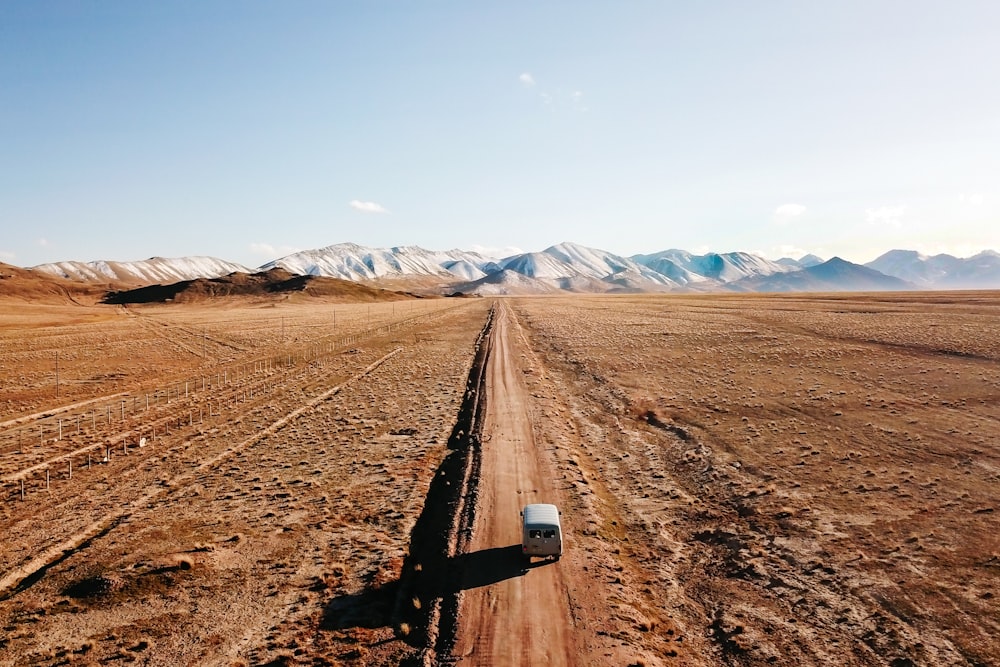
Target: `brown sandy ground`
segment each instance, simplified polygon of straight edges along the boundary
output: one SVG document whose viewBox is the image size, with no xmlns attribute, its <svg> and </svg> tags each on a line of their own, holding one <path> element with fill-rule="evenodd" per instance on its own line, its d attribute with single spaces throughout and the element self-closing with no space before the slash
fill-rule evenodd
<svg viewBox="0 0 1000 667">
<path fill-rule="evenodd" d="M 115 449 L 109 463 L 88 468 L 78 454 L 72 479 L 60 467 L 46 492 L 38 472 L 31 474 L 26 501 L 20 501 L 15 484 L 5 484 L 0 506 L 3 589 L 0 594 L 0 664 L 341 664 L 394 664 L 420 653 L 406 641 L 406 629 L 390 626 L 395 584 L 428 483 L 441 458 L 461 400 L 473 349 L 489 303 L 469 300 L 434 304 L 417 313 L 384 309 L 383 319 L 401 324 L 379 334 L 366 307 L 338 308 L 336 341 L 349 340 L 348 347 L 330 346 L 331 312 L 291 311 L 285 317 L 285 339 L 275 332 L 273 319 L 254 333 L 252 318 L 237 313 L 228 325 L 219 324 L 218 311 L 158 311 L 136 330 L 158 332 L 144 339 L 146 355 L 132 365 L 119 360 L 125 378 L 136 378 L 153 368 L 170 378 L 201 370 L 198 344 L 211 319 L 216 347 L 247 348 L 231 358 L 244 372 L 230 371 L 230 384 L 217 386 L 212 410 L 193 411 L 201 389 L 149 408 L 164 430 L 140 450 L 134 437 L 128 455 Z M 49 350 L 65 343 L 72 349 L 85 340 L 105 341 L 108 352 L 119 348 L 102 325 L 101 332 L 43 330 Z M 289 366 L 255 363 L 254 356 L 312 349 Z M 9 439 L 2 452 L 3 469 L 13 476 L 23 457 Z M 65 439 L 44 442 L 47 457 L 77 446 Z M 26 391 L 19 412 L 52 408 Z M 7 349 L 36 350 L 42 348 L 9 333 Z M 66 399 L 76 402 L 91 396 L 79 390 Z M 168 343 L 175 331 L 183 352 Z M 45 567 L 32 559 L 49 553 Z M 299 347 L 283 344 L 292 335 Z M 91 394 L 110 395 L 104 386 Z M 94 356 L 83 350 L 77 360 Z"/>
<path fill-rule="evenodd" d="M 996 599 L 1000 557 L 997 516 L 1000 450 L 1000 295 L 993 293 L 791 296 L 517 299 L 513 303 L 535 359 L 525 376 L 534 397 L 536 438 L 556 451 L 574 529 L 569 555 L 613 585 L 615 593 L 589 614 L 596 634 L 605 615 L 621 645 L 655 650 L 658 664 L 730 665 L 1000 665 L 1000 607 Z"/>
<path fill-rule="evenodd" d="M 567 527 L 567 551 L 561 562 L 578 664 L 693 665 L 733 664 L 988 665 L 1000 662 L 996 576 L 1000 567 L 996 520 L 1000 383 L 1000 294 L 970 293 L 791 297 L 588 297 L 509 300 L 513 319 L 511 358 L 518 358 L 540 470 L 550 472 Z M 0 377 L 7 406 L 0 411 L 1 535 L 0 664 L 415 664 L 425 655 L 426 638 L 399 620 L 399 578 L 410 535 L 436 471 L 464 400 L 473 347 L 489 303 L 462 299 L 393 312 L 397 306 L 178 308 L 72 310 L 78 322 L 64 328 L 50 310 L 39 327 L 21 310 L 16 325 L 0 327 Z M 89 440 L 115 449 L 109 463 L 86 469 L 77 450 Z M 96 419 L 125 392 L 134 402 L 123 418 Z M 124 430 L 133 446 L 153 422 L 159 435 L 144 447 L 118 453 Z M 69 426 L 80 413 L 93 419 L 77 433 L 56 435 L 59 417 Z M 52 362 L 57 349 L 66 379 L 55 396 Z M 37 445 L 14 439 L 25 429 L 42 431 Z M 19 500 L 17 476 L 28 480 L 27 500 Z M 77 458 L 72 480 L 60 457 Z M 53 477 L 49 491 L 41 475 L 47 465 Z M 158 396 L 147 410 L 138 396 Z"/>
</svg>

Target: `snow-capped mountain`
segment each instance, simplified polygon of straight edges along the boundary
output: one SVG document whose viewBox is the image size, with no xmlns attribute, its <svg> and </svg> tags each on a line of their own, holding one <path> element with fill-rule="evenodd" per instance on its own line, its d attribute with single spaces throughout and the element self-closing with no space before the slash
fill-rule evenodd
<svg viewBox="0 0 1000 667">
<path fill-rule="evenodd" d="M 807 254 L 797 260 L 789 257 L 784 257 L 775 261 L 779 264 L 788 267 L 794 270 L 807 268 L 821 264 L 827 261 L 818 256 L 813 254 Z"/>
<path fill-rule="evenodd" d="M 750 290 L 775 291 L 857 289 L 922 289 L 1000 288 L 1000 254 L 988 250 L 965 260 L 946 255 L 929 257 L 913 251 L 892 250 L 864 267 L 839 260 L 831 263 L 813 255 L 771 261 L 747 252 L 693 254 L 678 248 L 627 257 L 565 241 L 538 252 L 525 252 L 500 259 L 465 250 L 431 251 L 413 245 L 378 249 L 347 242 L 299 252 L 269 262 L 256 269 L 211 257 L 155 258 L 133 262 L 62 262 L 37 266 L 34 270 L 74 280 L 93 283 L 162 284 L 280 268 L 295 274 L 338 278 L 394 289 L 415 289 L 437 293 L 502 294 L 548 293 L 558 291 L 580 292 Z M 882 281 L 883 274 L 906 282 Z"/>
<path fill-rule="evenodd" d="M 483 296 L 511 295 L 526 294 L 550 294 L 559 292 L 560 288 L 550 285 L 545 281 L 530 277 L 513 270 L 505 269 L 500 269 L 477 280 L 455 286 L 455 291 L 465 294 L 473 294 Z"/>
<path fill-rule="evenodd" d="M 732 283 L 732 288 L 750 291 L 781 292 L 878 291 L 892 291 L 914 289 L 914 285 L 896 277 L 888 276 L 874 269 L 849 262 L 838 257 L 834 257 L 823 263 L 810 266 L 803 269 L 775 274 L 750 276 Z"/>
<path fill-rule="evenodd" d="M 972 257 L 962 259 L 946 254 L 929 256 L 910 250 L 891 250 L 865 265 L 887 275 L 894 276 L 912 283 L 922 288 L 950 289 L 976 289 L 1000 287 L 1000 253 L 990 250 L 984 251 Z"/>
<path fill-rule="evenodd" d="M 441 266 L 455 276 L 469 280 L 476 280 L 484 277 L 488 275 L 480 266 L 467 260 L 448 260 Z"/>
<path fill-rule="evenodd" d="M 412 275 L 425 276 L 437 276 L 446 280 L 482 278 L 495 267 L 495 260 L 471 251 L 454 250 L 450 251 L 431 251 L 415 246 L 405 246 L 389 248 L 371 248 L 352 243 L 341 243 L 319 249 L 302 251 L 286 256 L 263 265 L 260 270 L 280 267 L 297 274 L 325 276 L 357 281 Z"/>
<path fill-rule="evenodd" d="M 451 285 L 461 281 L 460 289 L 495 294 L 507 289 L 518 293 L 560 290 L 587 292 L 596 291 L 601 292 L 621 289 L 644 290 L 670 288 L 682 284 L 661 273 L 625 257 L 571 243 L 560 243 L 539 252 L 523 253 L 497 260 L 475 252 L 458 250 L 432 251 L 414 246 L 386 248 L 370 248 L 348 242 L 314 250 L 302 251 L 263 265 L 261 270 L 279 267 L 298 274 L 329 276 L 358 281 L 370 281 L 408 276 L 431 276 L 439 279 L 442 285 Z M 496 281 L 490 277 L 505 271 L 518 274 L 531 280 L 524 281 L 508 276 Z"/>
<path fill-rule="evenodd" d="M 524 253 L 503 259 L 499 263 L 502 268 L 515 271 L 529 277 L 547 280 L 563 289 L 570 289 L 574 291 L 591 291 L 574 289 L 574 285 L 581 286 L 595 280 L 612 284 L 616 281 L 625 280 L 644 282 L 651 286 L 674 287 L 679 284 L 668 277 L 633 260 L 604 251 L 590 248 L 572 243 L 559 243 L 540 252 Z"/>
<path fill-rule="evenodd" d="M 683 264 L 688 263 L 693 255 L 682 250 L 665 250 L 657 253 L 634 255 L 631 259 L 669 278 L 676 283 L 680 285 L 709 282 L 708 278 L 684 268 Z"/>
<path fill-rule="evenodd" d="M 669 250 L 658 254 L 664 258 L 669 259 L 679 266 L 694 274 L 724 283 L 733 282 L 750 276 L 780 273 L 794 269 L 746 252 L 710 253 L 703 255 L 693 255 L 683 250 Z"/>
<path fill-rule="evenodd" d="M 801 268 L 808 268 L 822 264 L 827 261 L 814 254 L 807 254 L 799 259 L 798 263 Z"/>
<path fill-rule="evenodd" d="M 147 284 L 168 283 L 199 278 L 216 278 L 235 272 L 249 273 L 253 270 L 239 264 L 208 256 L 193 256 L 180 258 L 170 258 L 154 257 L 146 260 L 122 262 L 114 261 L 94 261 L 90 262 L 68 261 L 38 265 L 31 269 L 61 277 L 88 282 L 99 282 L 116 281 L 132 284 Z"/>
</svg>

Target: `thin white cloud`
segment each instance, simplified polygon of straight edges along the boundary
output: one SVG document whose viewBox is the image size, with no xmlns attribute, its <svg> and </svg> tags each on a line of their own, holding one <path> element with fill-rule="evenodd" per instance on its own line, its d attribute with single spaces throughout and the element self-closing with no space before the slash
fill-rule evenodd
<svg viewBox="0 0 1000 667">
<path fill-rule="evenodd" d="M 774 247 L 769 255 L 765 255 L 763 256 L 776 259 L 787 258 L 799 259 L 811 252 L 793 245 L 784 244 Z"/>
<path fill-rule="evenodd" d="M 786 224 L 801 215 L 807 210 L 805 206 L 794 203 L 787 203 L 777 206 L 774 212 L 774 221 L 779 224 Z"/>
<path fill-rule="evenodd" d="M 39 238 L 37 241 L 37 245 L 41 246 L 42 247 L 46 247 L 49 245 L 49 241 L 45 238 Z"/>
<path fill-rule="evenodd" d="M 470 250 L 490 258 L 499 259 L 525 253 L 522 249 L 516 246 L 490 247 L 478 245 L 473 245 Z"/>
<path fill-rule="evenodd" d="M 984 195 L 980 193 L 973 194 L 959 194 L 959 203 L 964 206 L 973 207 L 981 206 L 984 202 Z"/>
<path fill-rule="evenodd" d="M 866 209 L 866 218 L 868 223 L 873 224 L 885 225 L 898 228 L 902 226 L 902 218 L 906 212 L 906 207 L 901 205 L 894 206 L 884 206 Z"/>
<path fill-rule="evenodd" d="M 0 250 L 0 260 L 10 262 L 16 258 L 16 254 L 14 252 L 4 251 Z"/>
<path fill-rule="evenodd" d="M 249 249 L 252 254 L 272 259 L 288 256 L 289 255 L 299 251 L 301 249 L 290 246 L 274 246 L 270 244 L 261 242 L 254 242 L 249 244 Z"/>
<path fill-rule="evenodd" d="M 933 256 L 939 254 L 947 254 L 959 258 L 969 258 L 987 250 L 999 250 L 995 247 L 991 247 L 985 244 L 965 243 L 917 243 L 912 244 L 912 249 L 929 256 Z"/>
<path fill-rule="evenodd" d="M 554 112 L 560 112 L 567 111 L 580 113 L 584 113 L 589 110 L 584 101 L 584 92 L 579 90 L 567 91 L 557 87 L 554 91 L 541 91 L 538 93 L 544 107 Z"/>
<path fill-rule="evenodd" d="M 366 213 L 389 213 L 389 211 L 379 204 L 375 202 L 369 202 L 357 200 L 353 200 L 349 203 L 351 207 L 359 211 Z"/>
<path fill-rule="evenodd" d="M 524 85 L 529 87 L 533 86 L 537 83 L 530 72 L 525 72 L 519 75 L 519 81 Z"/>
</svg>

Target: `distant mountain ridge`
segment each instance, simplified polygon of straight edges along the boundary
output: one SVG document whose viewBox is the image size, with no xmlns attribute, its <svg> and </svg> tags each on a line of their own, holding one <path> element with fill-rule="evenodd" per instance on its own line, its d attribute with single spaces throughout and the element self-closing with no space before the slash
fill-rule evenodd
<svg viewBox="0 0 1000 667">
<path fill-rule="evenodd" d="M 39 265 L 31 269 L 65 278 L 87 282 L 115 282 L 143 284 L 165 283 L 200 278 L 214 278 L 236 272 L 253 273 L 252 269 L 239 264 L 211 257 L 199 256 L 175 258 L 152 257 L 146 260 L 128 262 L 108 261 L 96 261 L 90 262 L 68 261 Z"/>
<path fill-rule="evenodd" d="M 458 250 L 444 251 L 429 251 L 416 246 L 403 246 L 388 248 L 371 248 L 352 243 L 342 243 L 319 249 L 302 251 L 268 262 L 259 268 L 265 271 L 276 267 L 303 275 L 317 275 L 358 281 L 379 279 L 393 276 L 426 275 L 450 278 L 457 276 L 476 279 L 485 276 L 494 261 L 475 252 Z"/>
<path fill-rule="evenodd" d="M 1000 287 L 1000 254 L 989 249 L 969 258 L 962 259 L 946 254 L 928 256 L 911 250 L 891 250 L 865 265 L 885 274 L 906 280 L 923 289 L 977 289 L 987 287 Z"/>
<path fill-rule="evenodd" d="M 834 257 L 825 262 L 808 266 L 800 270 L 749 277 L 736 283 L 742 288 L 760 292 L 820 292 L 843 291 L 893 291 L 914 289 L 914 285 L 904 280 L 884 274 L 874 269 L 849 262 L 838 257 Z"/>
<path fill-rule="evenodd" d="M 217 278 L 234 273 L 251 273 L 279 268 L 297 275 L 331 277 L 360 283 L 404 285 L 411 281 L 428 291 L 490 295 L 571 292 L 734 291 L 842 291 L 912 289 L 979 289 L 1000 288 L 1000 254 L 988 250 L 965 260 L 946 255 L 928 257 L 912 251 L 893 250 L 862 267 L 838 258 L 826 261 L 814 255 L 772 261 L 748 252 L 711 253 L 696 255 L 678 248 L 627 257 L 565 241 L 542 250 L 497 258 L 466 250 L 431 251 L 415 245 L 376 249 L 348 242 L 295 253 L 271 261 L 255 269 L 212 257 L 154 258 L 137 262 L 61 262 L 36 266 L 33 270 L 85 282 L 121 282 L 142 285 Z"/>
</svg>

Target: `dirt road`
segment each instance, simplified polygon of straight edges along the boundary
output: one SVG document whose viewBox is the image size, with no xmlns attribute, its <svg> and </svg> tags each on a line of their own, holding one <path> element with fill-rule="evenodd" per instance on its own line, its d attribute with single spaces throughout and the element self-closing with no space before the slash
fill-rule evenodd
<svg viewBox="0 0 1000 667">
<path fill-rule="evenodd" d="M 560 499 L 545 461 L 541 458 L 535 442 L 520 365 L 511 345 L 511 313 L 502 303 L 498 305 L 486 381 L 486 406 L 477 509 L 470 549 L 465 559 L 457 634 L 453 658 L 459 665 L 574 665 L 568 590 L 561 563 L 536 559 L 530 567 L 521 554 L 520 511 L 524 505 L 537 502 L 559 503 Z"/>
</svg>

